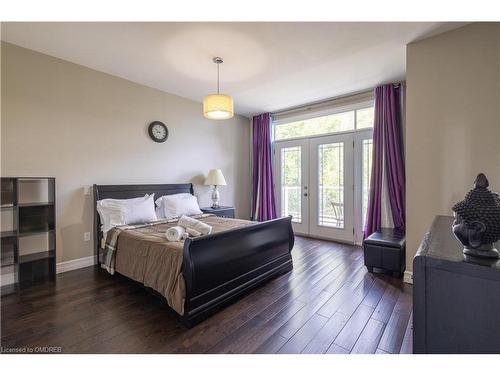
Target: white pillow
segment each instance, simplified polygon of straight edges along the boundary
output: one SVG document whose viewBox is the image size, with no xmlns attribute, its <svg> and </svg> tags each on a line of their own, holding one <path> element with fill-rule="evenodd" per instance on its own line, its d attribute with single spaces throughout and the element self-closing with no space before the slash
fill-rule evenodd
<svg viewBox="0 0 500 375">
<path fill-rule="evenodd" d="M 156 216 L 160 219 L 170 219 L 174 216 L 171 215 L 169 216 L 165 216 L 165 206 L 164 202 L 165 202 L 163 198 L 168 197 L 169 200 L 187 198 L 185 197 L 189 197 L 192 195 L 189 193 L 181 193 L 177 194 L 163 195 L 155 201 L 157 207 L 156 210 Z"/>
<path fill-rule="evenodd" d="M 101 208 L 97 207 L 101 220 L 101 229 L 103 233 L 107 233 L 110 229 L 116 226 L 125 224 L 124 222 L 123 211 L 119 208 L 107 208 L 105 207 Z"/>
<path fill-rule="evenodd" d="M 161 201 L 159 205 L 162 218 L 171 219 L 169 218 L 179 217 L 183 215 L 192 215 L 203 214 L 199 207 L 196 197 L 190 194 L 186 194 L 182 194 L 168 195 L 161 197 Z"/>
<path fill-rule="evenodd" d="M 139 210 L 144 211 L 143 202 L 145 206 L 150 205 L 154 214 L 154 202 L 153 204 L 154 194 L 151 195 L 146 195 L 143 197 L 128 199 L 105 199 L 97 201 L 97 210 L 100 216 L 101 224 L 101 230 L 105 232 L 109 231 L 112 227 L 131 223 L 136 220 L 139 216 L 145 216 L 145 218 L 152 219 L 153 217 L 150 212 L 146 215 L 139 214 L 135 215 L 131 212 L 132 208 L 128 208 L 139 204 Z M 154 215 L 154 219 L 150 221 L 156 220 L 156 215 Z"/>
<path fill-rule="evenodd" d="M 163 198 L 165 197 L 169 197 L 169 199 L 178 199 L 185 198 L 191 196 L 191 194 L 189 193 L 179 193 L 177 194 L 173 194 L 166 196 L 162 196 L 155 201 L 157 207 L 156 210 L 156 214 L 158 218 L 159 219 L 163 219 L 167 218 L 165 215 L 164 203 Z"/>
<path fill-rule="evenodd" d="M 154 195 L 155 194 L 151 194 L 147 199 L 139 201 L 130 202 L 125 206 L 124 215 L 124 220 L 125 224 L 136 224 L 153 222 L 157 220 L 157 217 L 155 212 Z"/>
<path fill-rule="evenodd" d="M 127 201 L 133 201 L 144 200 L 147 196 L 143 197 L 136 198 L 124 200 L 126 199 L 105 199 L 97 201 L 96 208 L 99 214 L 100 218 L 101 226 L 101 230 L 105 233 L 110 229 L 115 226 L 124 224 L 124 207 Z"/>
</svg>

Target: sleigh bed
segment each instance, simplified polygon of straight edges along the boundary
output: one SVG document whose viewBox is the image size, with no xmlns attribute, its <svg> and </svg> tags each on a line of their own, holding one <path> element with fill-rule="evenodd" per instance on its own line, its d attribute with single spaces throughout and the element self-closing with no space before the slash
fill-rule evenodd
<svg viewBox="0 0 500 375">
<path fill-rule="evenodd" d="M 183 280 L 182 290 L 183 298 L 181 308 L 174 308 L 183 323 L 189 327 L 201 321 L 235 298 L 268 280 L 292 269 L 291 251 L 295 242 L 291 224 L 291 216 L 258 223 L 240 221 L 245 224 L 241 226 L 226 219 L 223 223 L 227 228 L 208 235 L 187 239 L 182 243 L 177 243 L 180 258 L 179 271 Z M 108 198 L 123 199 L 135 198 L 154 193 L 156 197 L 181 193 L 193 193 L 192 184 L 154 184 L 152 185 L 94 185 L 94 242 L 97 261 L 97 267 L 101 267 L 101 248 L 104 241 L 99 216 L 96 209 L 97 201 Z M 140 256 L 130 257 L 130 269 L 134 268 L 133 259 L 143 259 L 146 250 L 155 240 L 156 246 L 160 243 L 168 244 L 159 234 L 164 228 L 155 223 L 149 232 L 153 233 L 156 229 L 156 239 L 151 235 L 142 239 L 137 235 L 135 239 L 136 249 L 128 244 L 128 254 L 141 251 Z M 143 282 L 141 278 L 149 275 L 134 276 L 125 271 L 125 276 L 146 285 L 155 295 L 166 294 L 159 288 Z M 125 238 L 134 236 L 132 232 L 118 238 L 116 251 L 117 263 L 120 258 L 120 244 L 125 248 Z M 152 261 L 162 273 L 169 272 L 169 264 L 161 264 L 161 257 Z M 216 217 L 205 219 L 217 224 Z M 118 266 L 115 272 L 123 274 Z M 142 270 L 147 268 L 135 267 Z"/>
</svg>

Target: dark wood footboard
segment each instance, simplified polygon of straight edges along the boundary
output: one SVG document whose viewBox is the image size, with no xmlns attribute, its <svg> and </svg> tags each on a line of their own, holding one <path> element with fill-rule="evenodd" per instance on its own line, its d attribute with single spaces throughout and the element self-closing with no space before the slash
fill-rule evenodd
<svg viewBox="0 0 500 375">
<path fill-rule="evenodd" d="M 291 217 L 285 217 L 202 237 L 187 239 L 184 246 L 183 273 L 186 285 L 186 293 L 185 312 L 182 318 L 184 324 L 192 326 L 205 318 L 230 300 L 271 278 L 292 269 L 291 251 L 294 244 L 294 236 L 291 223 Z"/>
</svg>

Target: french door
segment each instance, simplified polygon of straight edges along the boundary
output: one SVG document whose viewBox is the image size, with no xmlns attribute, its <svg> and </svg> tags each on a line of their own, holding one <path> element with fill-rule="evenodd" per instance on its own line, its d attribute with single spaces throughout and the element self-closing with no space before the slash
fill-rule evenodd
<svg viewBox="0 0 500 375">
<path fill-rule="evenodd" d="M 359 132 L 275 142 L 274 147 L 274 160 L 275 192 L 277 199 L 278 212 L 283 216 L 291 215 L 294 232 L 299 234 L 351 243 L 359 243 L 362 238 L 363 216 L 365 215 L 371 165 L 371 131 Z"/>
<path fill-rule="evenodd" d="M 354 179 L 353 168 L 353 138 L 352 134 L 334 135 L 309 139 L 309 182 L 310 190 L 309 203 L 310 209 L 309 234 L 318 237 L 338 240 L 346 242 L 354 242 L 353 221 L 354 217 L 353 208 Z"/>
</svg>

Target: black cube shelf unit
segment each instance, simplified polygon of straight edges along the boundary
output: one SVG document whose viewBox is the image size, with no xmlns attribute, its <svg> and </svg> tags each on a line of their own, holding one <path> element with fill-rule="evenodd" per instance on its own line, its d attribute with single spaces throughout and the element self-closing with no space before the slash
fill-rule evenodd
<svg viewBox="0 0 500 375">
<path fill-rule="evenodd" d="M 36 284 L 55 280 L 56 271 L 55 198 L 55 177 L 1 177 L 1 211 L 2 217 L 1 240 L 1 262 L 2 294 L 15 292 Z"/>
</svg>

